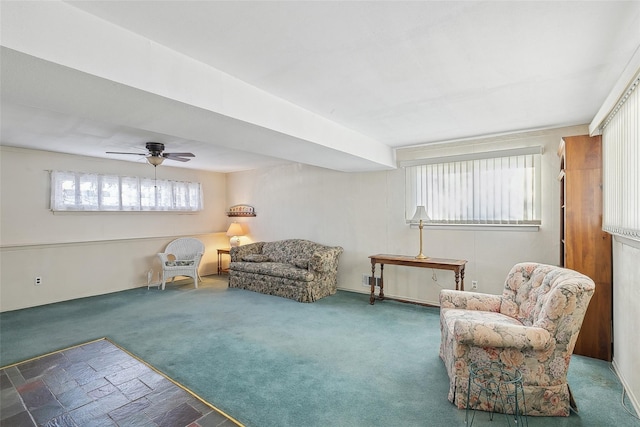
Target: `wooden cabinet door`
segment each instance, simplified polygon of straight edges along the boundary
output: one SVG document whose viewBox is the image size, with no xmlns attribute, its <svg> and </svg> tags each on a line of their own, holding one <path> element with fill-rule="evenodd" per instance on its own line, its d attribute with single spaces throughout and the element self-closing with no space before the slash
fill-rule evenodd
<svg viewBox="0 0 640 427">
<path fill-rule="evenodd" d="M 573 353 L 610 361 L 612 356 L 612 274 L 611 236 L 602 230 L 602 161 L 600 137 L 577 136 L 565 138 L 564 215 L 564 223 L 561 228 L 564 232 L 564 266 L 584 274 L 593 279 L 597 286 L 588 308 L 575 348 Z"/>
</svg>

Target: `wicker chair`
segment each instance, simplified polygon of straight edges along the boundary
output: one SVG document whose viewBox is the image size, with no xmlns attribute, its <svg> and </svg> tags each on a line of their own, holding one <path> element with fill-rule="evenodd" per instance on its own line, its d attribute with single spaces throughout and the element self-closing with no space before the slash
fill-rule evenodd
<svg viewBox="0 0 640 427">
<path fill-rule="evenodd" d="M 198 268 L 205 249 L 203 243 L 197 239 L 193 238 L 179 238 L 169 243 L 166 248 L 165 252 L 156 254 L 161 259 L 162 271 L 162 289 L 165 289 L 166 280 L 169 278 L 173 279 L 177 276 L 183 276 L 190 277 L 194 279 L 195 288 L 197 288 L 199 279 Z"/>
</svg>

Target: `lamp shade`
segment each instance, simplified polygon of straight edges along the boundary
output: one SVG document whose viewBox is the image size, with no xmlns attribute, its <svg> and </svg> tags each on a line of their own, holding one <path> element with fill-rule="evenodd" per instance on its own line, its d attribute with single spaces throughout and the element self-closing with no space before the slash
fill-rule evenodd
<svg viewBox="0 0 640 427">
<path fill-rule="evenodd" d="M 244 232 L 241 225 L 237 222 L 233 222 L 229 227 L 227 231 L 226 235 L 230 237 L 236 236 L 240 236 L 244 235 Z"/>
<path fill-rule="evenodd" d="M 416 222 L 421 220 L 424 221 L 429 221 L 430 217 L 428 216 L 424 206 L 416 206 L 416 210 L 412 219 L 412 221 L 416 221 Z"/>
<path fill-rule="evenodd" d="M 149 164 L 153 165 L 155 167 L 163 163 L 164 159 L 164 157 L 158 156 L 147 156 L 146 158 Z"/>
</svg>

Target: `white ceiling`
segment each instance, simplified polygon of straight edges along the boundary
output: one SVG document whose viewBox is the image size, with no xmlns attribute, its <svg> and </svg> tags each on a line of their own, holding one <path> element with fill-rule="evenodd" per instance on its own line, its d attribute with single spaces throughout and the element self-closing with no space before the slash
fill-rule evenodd
<svg viewBox="0 0 640 427">
<path fill-rule="evenodd" d="M 164 142 L 168 151 L 190 151 L 196 154 L 194 161 L 176 166 L 228 172 L 295 161 L 345 171 L 388 169 L 394 167 L 393 148 L 479 136 L 590 123 L 640 44 L 640 2 L 594 1 L 407 1 L 237 1 L 55 1 L 51 2 L 1 2 L 2 36 L 1 144 L 121 159 L 128 156 L 105 155 L 104 151 L 140 151 L 146 141 Z"/>
</svg>

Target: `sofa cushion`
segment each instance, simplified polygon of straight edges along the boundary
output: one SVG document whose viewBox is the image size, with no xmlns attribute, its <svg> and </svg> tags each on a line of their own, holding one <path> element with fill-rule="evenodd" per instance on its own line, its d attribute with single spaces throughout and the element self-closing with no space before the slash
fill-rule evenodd
<svg viewBox="0 0 640 427">
<path fill-rule="evenodd" d="M 291 263 L 297 267 L 300 268 L 304 269 L 308 269 L 309 267 L 310 262 L 310 258 L 302 256 L 299 256 L 292 259 Z"/>
<path fill-rule="evenodd" d="M 283 277 L 288 279 L 306 282 L 313 281 L 315 277 L 314 273 L 305 269 L 298 268 L 291 264 L 271 262 L 234 262 L 230 264 L 230 269 L 237 271 L 260 274 L 277 277 Z"/>
<path fill-rule="evenodd" d="M 164 264 L 167 266 L 190 266 L 194 265 L 194 260 L 170 260 L 172 261 L 168 261 Z"/>
<path fill-rule="evenodd" d="M 268 255 L 262 254 L 250 254 L 242 256 L 242 260 L 244 261 L 251 262 L 266 262 L 271 261 L 271 259 Z"/>
<path fill-rule="evenodd" d="M 287 263 L 291 264 L 295 258 L 305 258 L 310 259 L 316 250 L 325 247 L 317 243 L 301 239 L 291 239 L 287 240 L 284 240 L 272 242 L 265 242 L 261 253 L 268 255 L 272 261 L 282 263 Z"/>
</svg>

